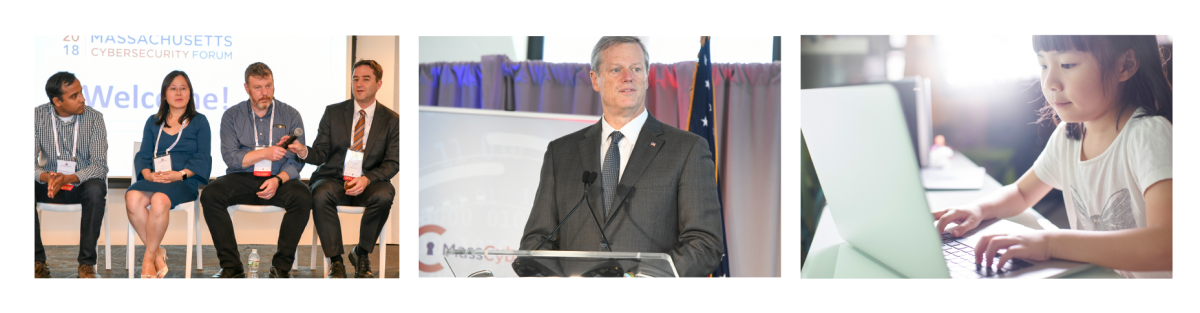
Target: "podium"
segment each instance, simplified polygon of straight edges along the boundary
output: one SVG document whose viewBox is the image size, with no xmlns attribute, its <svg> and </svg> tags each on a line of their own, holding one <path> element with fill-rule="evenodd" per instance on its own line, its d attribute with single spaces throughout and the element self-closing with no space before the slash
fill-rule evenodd
<svg viewBox="0 0 1200 313">
<path fill-rule="evenodd" d="M 488 277 L 679 277 L 671 257 L 664 253 L 628 252 L 559 251 L 547 250 L 491 250 L 457 248 L 443 250 L 443 256 L 452 274 L 456 277 L 471 277 L 475 278 Z"/>
</svg>

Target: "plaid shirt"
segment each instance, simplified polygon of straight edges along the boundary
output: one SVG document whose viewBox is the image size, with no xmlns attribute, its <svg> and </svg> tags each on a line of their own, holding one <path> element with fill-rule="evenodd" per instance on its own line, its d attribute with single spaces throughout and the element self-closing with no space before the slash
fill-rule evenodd
<svg viewBox="0 0 1200 313">
<path fill-rule="evenodd" d="M 35 182 L 42 183 L 39 178 L 42 173 L 57 171 L 57 159 L 70 160 L 74 141 L 76 123 L 80 123 L 78 132 L 80 137 L 75 148 L 76 175 L 81 183 L 90 179 L 106 179 L 108 171 L 107 160 L 107 134 L 102 114 L 91 107 L 85 107 L 85 113 L 75 116 L 71 122 L 64 123 L 60 120 L 53 122 L 57 123 L 59 140 L 58 156 L 55 155 L 55 141 L 54 137 L 52 119 L 57 118 L 51 102 L 35 107 L 35 153 L 34 157 L 35 173 Z M 37 161 L 39 150 L 46 161 L 45 166 L 38 166 Z"/>
</svg>

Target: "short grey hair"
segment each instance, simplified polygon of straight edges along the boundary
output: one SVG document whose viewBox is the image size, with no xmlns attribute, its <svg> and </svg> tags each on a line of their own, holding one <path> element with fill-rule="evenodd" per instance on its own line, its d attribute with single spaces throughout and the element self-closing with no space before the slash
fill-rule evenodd
<svg viewBox="0 0 1200 313">
<path fill-rule="evenodd" d="M 625 43 L 636 43 L 643 53 L 645 67 L 649 69 L 649 60 L 648 53 L 643 43 L 637 37 L 631 36 L 603 36 L 597 43 L 592 50 L 591 67 L 592 71 L 598 71 L 601 60 L 600 57 L 601 52 L 606 49 L 615 45 Z"/>
</svg>

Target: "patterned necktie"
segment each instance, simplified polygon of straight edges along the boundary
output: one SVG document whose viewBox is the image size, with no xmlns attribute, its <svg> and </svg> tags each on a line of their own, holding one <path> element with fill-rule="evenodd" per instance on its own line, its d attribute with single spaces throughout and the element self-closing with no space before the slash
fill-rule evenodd
<svg viewBox="0 0 1200 313">
<path fill-rule="evenodd" d="M 615 131 L 610 134 L 611 141 L 604 158 L 602 172 L 602 191 L 604 199 L 604 216 L 608 217 L 615 195 L 615 191 L 620 175 L 620 166 L 621 158 L 618 146 L 619 142 L 624 136 L 619 131 Z"/>
<path fill-rule="evenodd" d="M 365 114 L 365 110 L 360 110 L 359 113 L 360 117 L 358 121 L 354 127 L 354 132 L 352 150 L 356 151 L 361 152 L 363 148 L 362 138 L 364 134 L 364 128 L 366 116 Z"/>
</svg>

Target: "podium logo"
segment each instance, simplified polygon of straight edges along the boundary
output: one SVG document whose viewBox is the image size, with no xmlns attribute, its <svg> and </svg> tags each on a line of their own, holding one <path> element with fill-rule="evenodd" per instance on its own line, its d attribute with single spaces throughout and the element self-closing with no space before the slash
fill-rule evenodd
<svg viewBox="0 0 1200 313">
<path fill-rule="evenodd" d="M 434 240 L 431 238 L 425 241 L 421 249 L 420 259 L 432 259 L 436 260 L 435 249 L 437 245 Z M 435 234 L 438 239 L 447 231 L 443 227 L 431 224 L 419 227 L 419 236 L 423 237 L 427 234 Z M 438 272 L 444 269 L 443 265 L 436 261 L 430 264 L 420 260 L 419 270 L 422 272 L 426 272 L 431 273 Z"/>
</svg>

